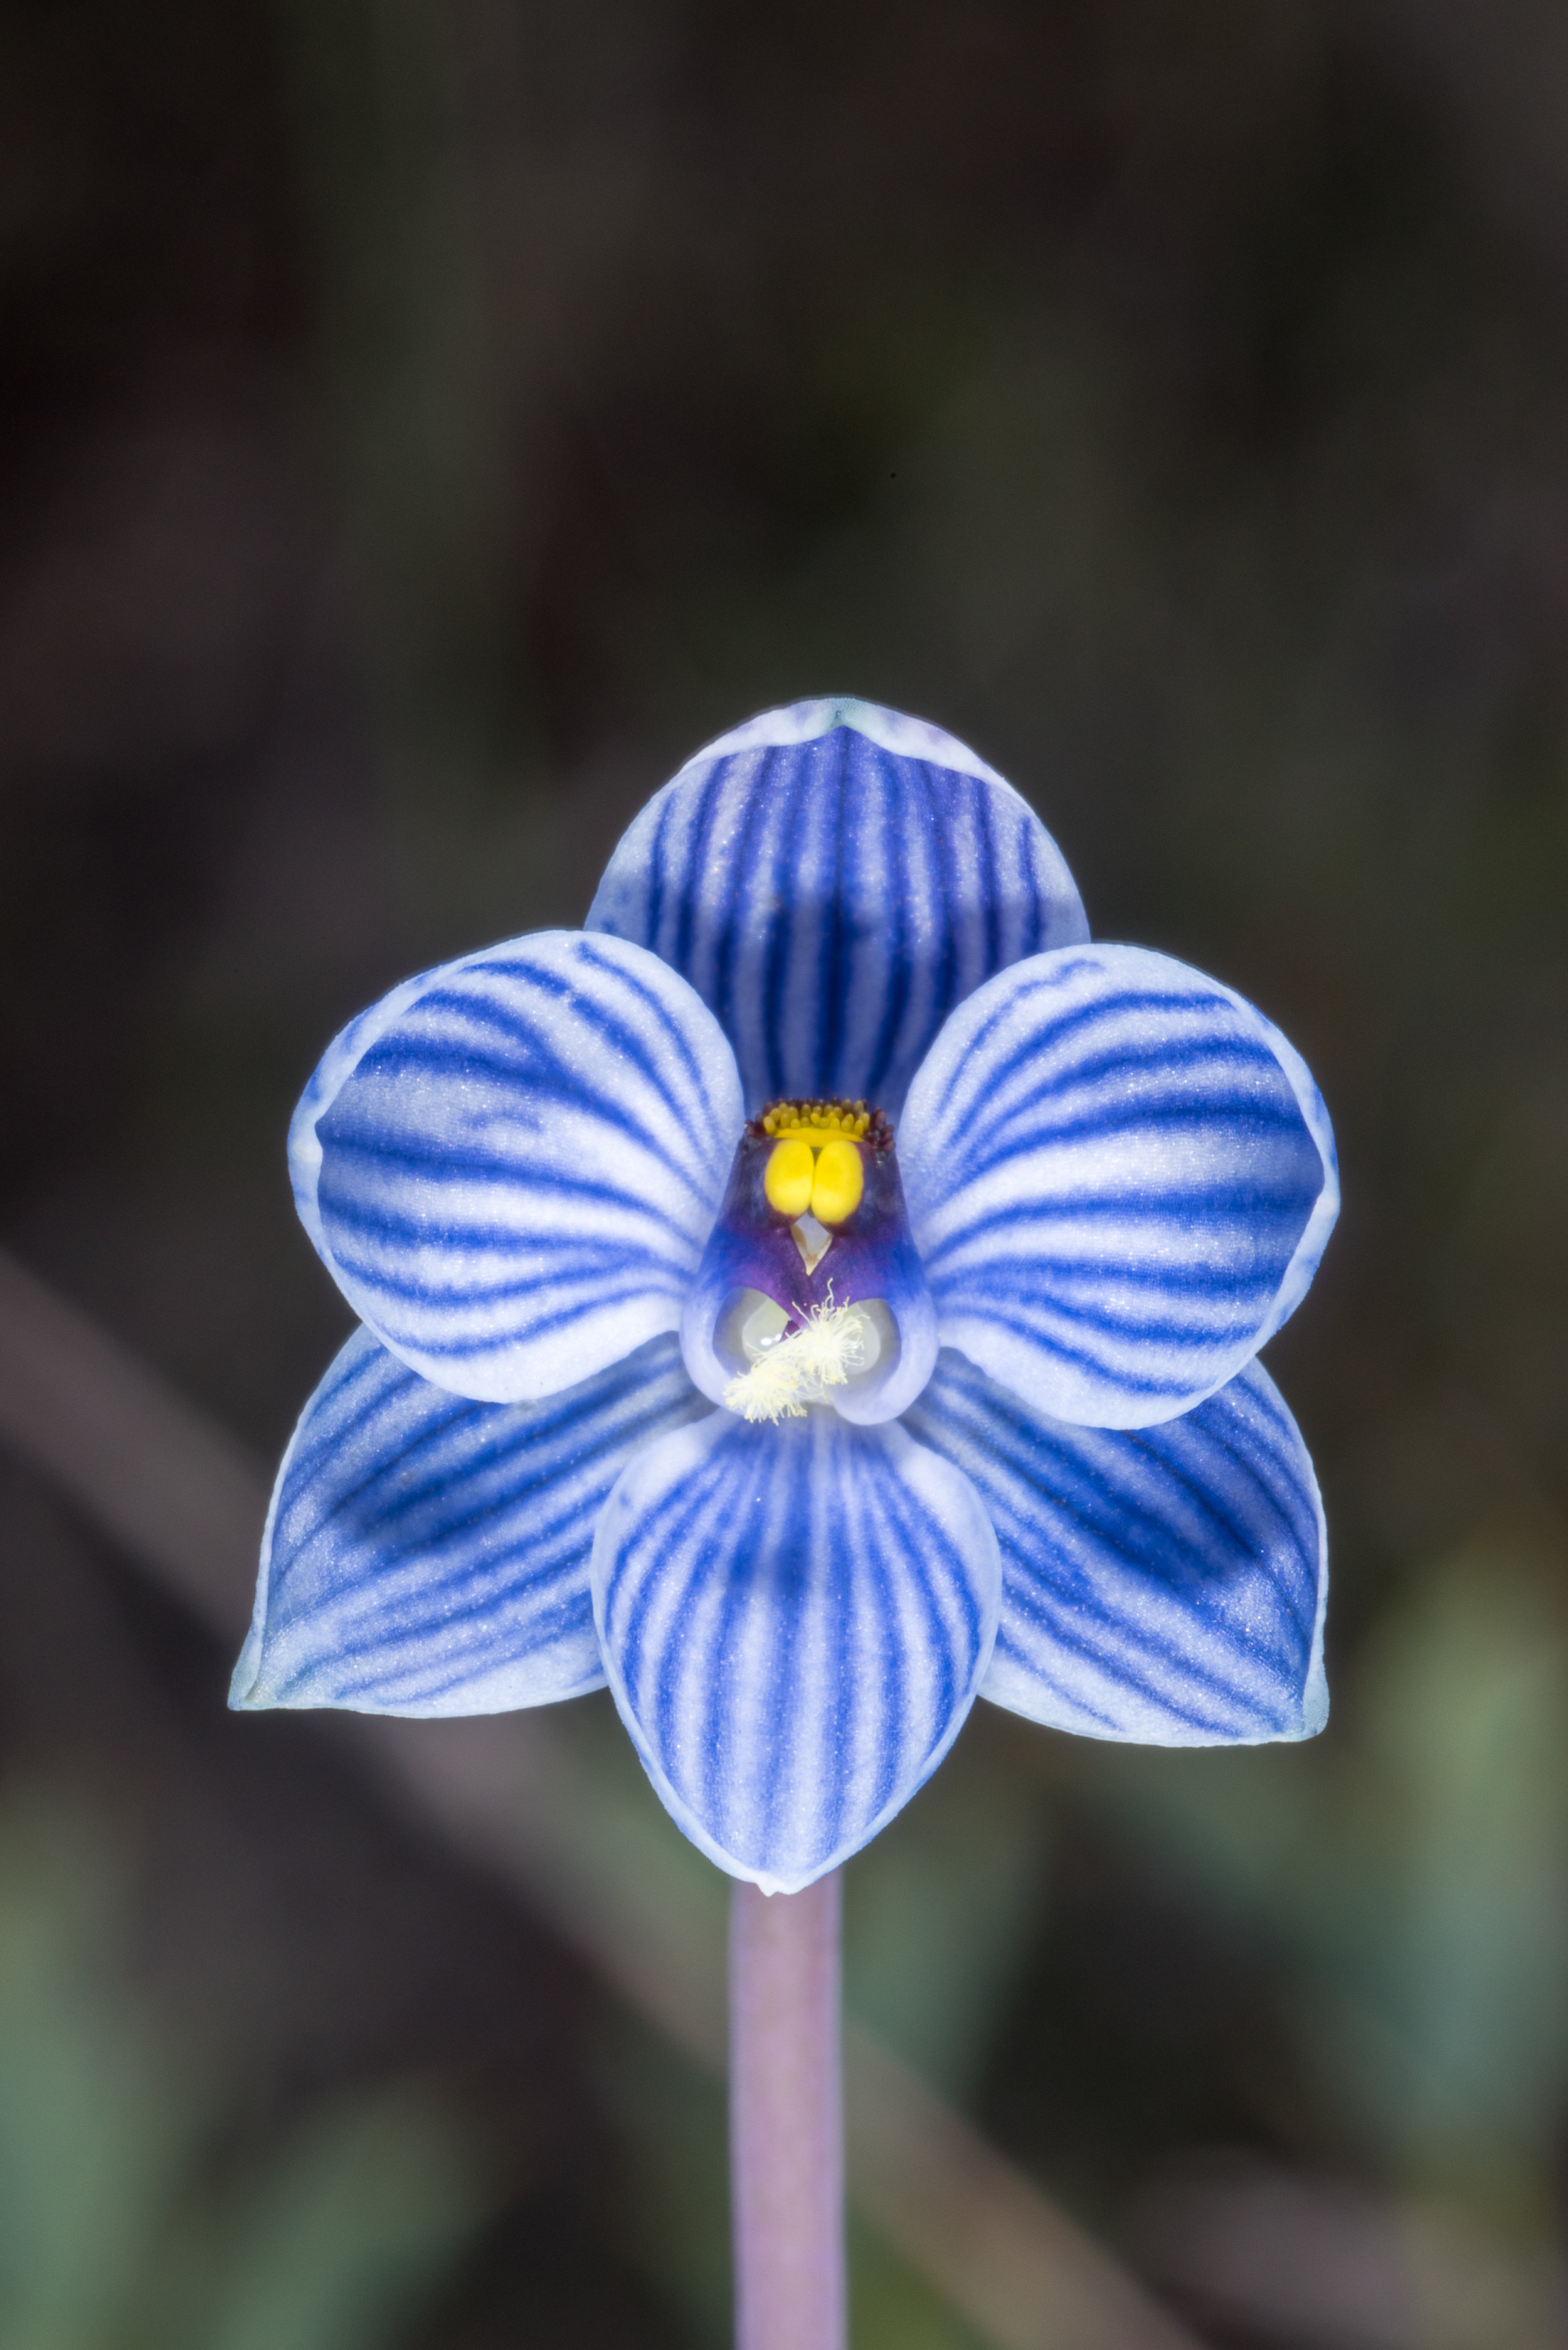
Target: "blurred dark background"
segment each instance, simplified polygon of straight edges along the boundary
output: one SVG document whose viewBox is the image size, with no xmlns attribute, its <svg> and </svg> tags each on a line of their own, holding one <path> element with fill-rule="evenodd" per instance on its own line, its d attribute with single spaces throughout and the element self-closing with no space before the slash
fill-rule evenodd
<svg viewBox="0 0 1568 2350">
<path fill-rule="evenodd" d="M 1336 1120 L 1347 1205 L 1313 1295 L 1268 1355 L 1318 1459 L 1334 1541 L 1330 1731 L 1309 1749 L 1161 1757 L 1071 1742 L 981 1709 L 949 1767 L 850 1877 L 851 1993 L 890 2039 L 1221 2350 L 1536 2350 L 1568 2339 L 1557 2253 L 1568 2171 L 1568 21 L 1546 0 L 926 0 L 769 12 L 628 0 L 4 0 L 0 37 L 0 1242 L 269 1458 L 348 1323 L 291 1211 L 282 1141 L 297 1088 L 342 1021 L 409 970 L 499 936 L 579 920 L 619 827 L 691 750 L 761 706 L 836 691 L 905 706 L 966 738 L 1032 798 L 1074 867 L 1095 932 L 1174 951 L 1249 993 L 1307 1055 Z M 310 1723 L 223 1713 L 229 1659 L 28 1468 L 0 1456 L 0 2340 L 57 2350 L 471 2350 L 713 2345 L 725 2330 L 719 2104 L 624 2017 L 543 1925 L 391 1814 Z M 868 2238 L 857 2240 L 857 2345 L 961 2350 L 981 2339 Z M 587 1700 L 570 1737 L 605 1742 L 604 1702 Z"/>
</svg>

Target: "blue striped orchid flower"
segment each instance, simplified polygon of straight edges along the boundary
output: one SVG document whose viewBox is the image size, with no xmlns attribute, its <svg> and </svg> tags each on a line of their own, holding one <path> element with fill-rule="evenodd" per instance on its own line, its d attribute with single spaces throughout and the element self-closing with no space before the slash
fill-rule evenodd
<svg viewBox="0 0 1568 2350">
<path fill-rule="evenodd" d="M 1101 1738 L 1182 1745 L 1303 1738 L 1324 1721 L 1324 1520 L 1307 1451 L 1256 1353 L 1303 1296 L 1338 1211 L 1334 1137 L 1312 1076 L 1282 1035 L 1231 989 L 1155 951 L 1093 943 L 1067 866 L 1029 806 L 961 743 L 877 706 L 831 700 L 765 714 L 699 754 L 640 813 L 613 855 L 583 931 L 535 933 L 462 958 L 398 986 L 332 1044 L 295 1114 L 289 1152 L 300 1217 L 360 1323 L 310 1400 L 281 1467 L 233 1703 L 438 1716 L 518 1709 L 608 1686 L 654 1786 L 680 1826 L 722 1868 L 769 1889 L 797 1890 L 872 1838 L 939 1764 L 978 1695 L 1046 1724 Z"/>
</svg>

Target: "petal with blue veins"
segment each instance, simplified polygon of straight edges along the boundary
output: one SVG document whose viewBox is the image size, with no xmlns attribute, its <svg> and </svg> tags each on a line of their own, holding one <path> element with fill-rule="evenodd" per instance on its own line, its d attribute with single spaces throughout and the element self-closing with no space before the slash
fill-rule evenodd
<svg viewBox="0 0 1568 2350">
<path fill-rule="evenodd" d="M 607 1495 L 634 1451 L 709 1409 L 683 1373 L 675 1339 L 665 1336 L 568 1393 L 526 1406 L 497 1406 L 459 1397 L 422 1380 L 361 1328 L 341 1351 L 307 1406 L 280 1470 L 265 1534 L 253 1627 L 234 1673 L 231 1703 L 241 1708 L 331 1706 L 369 1712 L 431 1716 L 493 1712 L 554 1701 L 601 1685 L 603 1678 L 587 1572 L 595 1524 Z"/>
<path fill-rule="evenodd" d="M 588 915 L 588 928 L 648 946 L 684 975 L 716 1014 L 736 1051 L 749 1111 L 778 1097 L 863 1098 L 895 1113 L 921 1059 L 950 1010 L 994 973 L 1018 959 L 1088 937 L 1079 896 L 1056 845 L 1022 797 L 962 744 L 931 726 L 862 702 L 823 699 L 765 713 L 698 754 L 641 812 L 615 851 Z"/>
<path fill-rule="evenodd" d="M 991 1657 L 1001 1583 L 996 1534 L 971 1482 L 895 1425 L 856 1427 L 825 1409 L 770 1428 L 752 1427 L 721 1411 L 651 1446 L 624 1471 L 600 1519 L 592 1564 L 595 1611 L 612 1693 L 657 1791 L 679 1825 L 722 1867 L 770 1891 L 794 1891 L 828 1871 L 876 1835 L 935 1769 L 967 1714 Z"/>
<path fill-rule="evenodd" d="M 944 1345 L 954 1346 L 1039 1410 L 1062 1419 L 1110 1427 L 1143 1427 L 1182 1413 L 1231 1379 L 1295 1307 L 1312 1278 L 1338 1211 L 1338 1181 L 1332 1128 L 1309 1071 L 1284 1037 L 1240 995 L 1179 962 L 1139 948 L 1085 945 L 1020 962 L 970 997 L 947 1024 L 912 1086 L 898 1139 L 906 1195 Z"/>
<path fill-rule="evenodd" d="M 294 1116 L 289 1152 L 299 1214 L 354 1309 L 394 1353 L 434 1383 L 487 1401 L 529 1400 L 570 1388 L 677 1325 L 726 1180 L 742 1117 L 734 1060 L 716 1022 L 691 988 L 653 954 L 614 938 L 540 932 L 471 955 L 404 983 L 352 1024 L 330 1047 Z"/>
<path fill-rule="evenodd" d="M 1328 1710 L 1322 1643 L 1327 1571 L 1323 1513 L 1310 1459 L 1289 1410 L 1257 1363 L 1185 1417 L 1137 1431 L 1080 1428 L 1044 1419 L 957 1354 L 943 1352 L 935 1377 L 904 1424 L 967 1474 L 984 1498 L 1001 1543 L 1004 1583 L 997 1648 L 981 1694 L 1031 1719 L 1079 1734 L 1174 1747 L 1302 1739 L 1322 1729 Z"/>
</svg>

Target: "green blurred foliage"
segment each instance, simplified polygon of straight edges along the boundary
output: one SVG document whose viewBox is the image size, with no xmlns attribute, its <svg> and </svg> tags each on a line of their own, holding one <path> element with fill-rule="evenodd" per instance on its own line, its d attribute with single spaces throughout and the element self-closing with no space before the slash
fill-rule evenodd
<svg viewBox="0 0 1568 2350">
<path fill-rule="evenodd" d="M 1145 1756 L 1117 1756 L 1097 1776 L 1100 1791 L 1198 1876 L 1216 1899 L 1272 1936 L 1324 2102 L 1362 2156 L 1401 2187 L 1448 2195 L 1529 2234 L 1551 2228 L 1568 2068 L 1568 1635 L 1556 1594 L 1556 1562 L 1504 1541 L 1480 1544 L 1408 1589 L 1356 1659 L 1321 1745 L 1183 1758 L 1157 1774 Z"/>
<path fill-rule="evenodd" d="M 60 1799 L 12 1787 L 0 1795 L 0 2336 L 8 2350 L 363 2350 L 404 2342 L 489 2213 L 493 2199 L 480 2150 L 452 2102 L 429 2084 L 391 2084 L 340 2097 L 241 2148 L 233 2144 L 236 2096 L 207 2053 L 187 2045 L 126 1988 L 127 1898 L 105 1829 Z"/>
</svg>

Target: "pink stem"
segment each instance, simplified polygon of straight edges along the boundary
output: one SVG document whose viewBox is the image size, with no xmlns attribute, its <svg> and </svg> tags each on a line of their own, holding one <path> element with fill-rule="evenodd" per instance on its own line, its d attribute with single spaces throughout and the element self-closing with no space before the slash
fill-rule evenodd
<svg viewBox="0 0 1568 2350">
<path fill-rule="evenodd" d="M 749 1883 L 736 1883 L 732 1898 L 730 1949 L 731 2153 L 737 2350 L 845 2350 L 846 2329 L 844 2237 L 839 1961 L 841 1880 L 836 1871 L 797 1894 L 765 1896 Z"/>
</svg>

